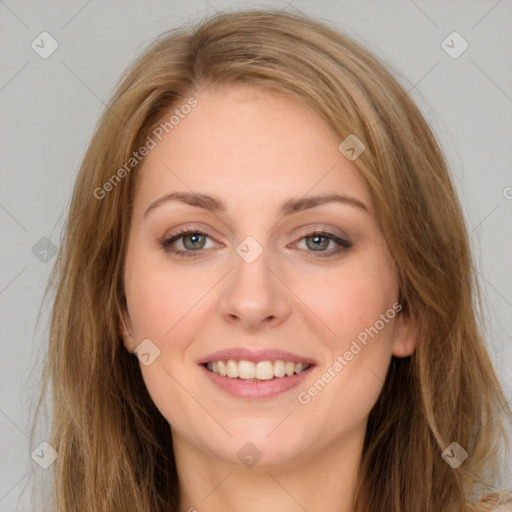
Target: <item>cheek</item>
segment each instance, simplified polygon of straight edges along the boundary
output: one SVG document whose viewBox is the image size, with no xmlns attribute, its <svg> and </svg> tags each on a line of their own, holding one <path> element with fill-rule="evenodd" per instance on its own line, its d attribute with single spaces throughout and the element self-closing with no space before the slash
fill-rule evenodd
<svg viewBox="0 0 512 512">
<path fill-rule="evenodd" d="M 306 276 L 302 275 L 294 287 L 299 297 L 305 297 L 304 302 L 319 319 L 325 328 L 325 340 L 332 349 L 343 349 L 347 342 L 355 338 L 367 328 L 372 326 L 391 308 L 398 298 L 398 287 L 393 270 L 385 261 L 375 263 L 375 260 L 361 258 L 353 264 L 337 271 L 333 269 L 321 276 Z M 383 333 L 389 329 L 381 329 Z"/>
<path fill-rule="evenodd" d="M 172 271 L 140 255 L 140 260 L 135 253 L 133 259 L 127 262 L 127 271 L 125 275 L 125 287 L 134 334 L 138 343 L 146 339 L 152 340 L 151 350 L 158 350 L 158 356 L 147 366 L 141 362 L 140 366 L 143 379 L 151 399 L 165 418 L 180 430 L 186 430 L 184 411 L 194 407 L 189 395 L 198 396 L 201 390 L 195 389 L 196 382 L 188 382 L 186 386 L 188 393 L 183 391 L 183 385 L 189 377 L 187 354 L 188 340 L 194 337 L 200 323 L 197 316 L 201 314 L 201 303 L 194 307 L 205 293 L 205 284 L 201 284 L 201 277 L 196 274 Z M 199 415 L 201 411 L 193 411 Z"/>
<path fill-rule="evenodd" d="M 127 271 L 125 275 L 125 288 L 132 324 L 139 337 L 149 337 L 153 336 L 158 339 L 163 339 L 165 335 L 185 314 L 200 298 L 204 292 L 200 277 L 195 274 L 177 271 L 165 266 L 151 258 L 145 258 L 143 254 L 134 253 L 131 259 L 127 261 Z"/>
<path fill-rule="evenodd" d="M 307 305 L 321 321 L 321 335 L 324 353 L 322 369 L 318 384 L 311 390 L 312 394 L 318 393 L 317 407 L 333 410 L 342 402 L 347 411 L 367 413 L 377 399 L 385 379 L 392 353 L 393 333 L 396 311 L 393 307 L 398 299 L 398 285 L 393 268 L 385 258 L 376 259 L 374 252 L 372 258 L 362 256 L 338 272 L 331 272 L 320 280 L 303 281 L 303 288 L 298 294 L 307 298 Z"/>
<path fill-rule="evenodd" d="M 350 318 L 350 312 L 347 311 L 346 322 L 337 325 L 336 336 L 331 337 L 325 347 L 327 356 L 318 374 L 308 383 L 309 387 L 302 389 L 303 394 L 298 397 L 301 404 L 305 404 L 310 414 L 318 418 L 323 418 L 324 426 L 333 436 L 338 435 L 341 428 L 350 430 L 366 418 L 379 397 L 386 378 L 392 353 L 392 339 L 394 327 L 393 310 L 381 310 L 375 309 L 357 322 Z M 387 323 L 379 318 L 381 311 L 388 312 Z M 353 312 L 357 312 L 355 305 Z"/>
</svg>

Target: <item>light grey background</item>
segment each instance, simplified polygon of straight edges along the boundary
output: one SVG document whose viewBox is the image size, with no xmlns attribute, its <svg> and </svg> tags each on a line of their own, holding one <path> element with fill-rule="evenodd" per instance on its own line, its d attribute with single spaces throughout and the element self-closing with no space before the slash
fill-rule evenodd
<svg viewBox="0 0 512 512">
<path fill-rule="evenodd" d="M 37 391 L 38 361 L 46 343 L 48 311 L 44 309 L 38 326 L 36 319 L 53 258 L 45 263 L 33 253 L 33 247 L 45 236 L 57 245 L 78 166 L 95 124 L 123 70 L 152 37 L 187 20 L 205 16 L 231 6 L 239 8 L 270 5 L 286 9 L 295 9 L 335 23 L 339 28 L 365 44 L 395 71 L 427 117 L 446 153 L 465 212 L 485 297 L 490 352 L 508 399 L 512 400 L 512 95 L 512 4 L 511 0 L 445 1 L 351 1 L 303 0 L 254 3 L 212 0 L 168 1 L 74 1 L 48 2 L 0 0 L 0 95 L 1 187 L 0 192 L 1 260 L 0 287 L 2 362 L 0 400 L 0 512 L 33 509 L 25 488 L 29 483 L 29 469 L 34 466 L 28 441 L 29 411 Z M 450 57 L 440 44 L 455 30 L 470 44 L 459 58 Z M 56 51 L 44 60 L 30 45 L 45 30 L 59 43 Z M 448 45 L 460 50 L 460 41 L 448 39 Z"/>
</svg>

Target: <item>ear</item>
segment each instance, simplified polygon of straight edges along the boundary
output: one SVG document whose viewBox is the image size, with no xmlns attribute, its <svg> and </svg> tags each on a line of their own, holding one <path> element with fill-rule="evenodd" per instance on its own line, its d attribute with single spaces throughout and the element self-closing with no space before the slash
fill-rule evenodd
<svg viewBox="0 0 512 512">
<path fill-rule="evenodd" d="M 133 353 L 136 347 L 135 339 L 132 334 L 132 328 L 130 319 L 129 314 L 126 307 L 122 307 L 118 309 L 118 327 L 120 335 L 123 339 L 124 344 L 125 348 L 129 353 Z"/>
<path fill-rule="evenodd" d="M 413 353 L 416 348 L 419 336 L 419 331 L 416 324 L 411 317 L 408 310 L 400 310 L 397 315 L 394 328 L 394 336 L 392 350 L 393 356 L 400 358 L 408 357 Z"/>
</svg>

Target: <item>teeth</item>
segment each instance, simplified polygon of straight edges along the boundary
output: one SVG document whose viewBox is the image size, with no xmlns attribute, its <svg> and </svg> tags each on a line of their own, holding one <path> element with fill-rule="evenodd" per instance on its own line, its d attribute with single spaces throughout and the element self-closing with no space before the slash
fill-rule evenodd
<svg viewBox="0 0 512 512">
<path fill-rule="evenodd" d="M 253 362 L 247 361 L 241 361 L 238 363 L 239 373 L 239 377 L 242 379 L 251 379 L 255 378 L 255 366 Z M 237 364 L 234 360 L 229 360 L 233 362 L 231 363 Z"/>
<path fill-rule="evenodd" d="M 286 362 L 282 360 L 277 360 L 273 362 L 268 360 L 255 363 L 251 361 L 241 360 L 239 361 L 233 360 L 219 361 L 206 363 L 207 368 L 214 373 L 231 378 L 238 378 L 246 380 L 270 380 L 275 377 L 280 378 L 301 373 L 311 365 L 302 363 Z"/>
<path fill-rule="evenodd" d="M 259 380 L 269 380 L 274 378 L 274 372 L 273 363 L 269 361 L 261 361 L 256 364 L 256 373 L 255 377 Z"/>
<path fill-rule="evenodd" d="M 218 361 L 218 371 L 221 376 L 225 376 L 227 375 L 226 368 L 224 361 Z"/>
<path fill-rule="evenodd" d="M 274 375 L 277 377 L 284 377 L 286 373 L 286 366 L 285 362 L 281 360 L 278 360 L 274 362 Z"/>
<path fill-rule="evenodd" d="M 232 360 L 228 360 L 226 366 L 226 368 L 227 376 L 231 378 L 237 378 L 239 375 L 239 367 L 237 363 L 236 365 L 236 362 Z"/>
</svg>

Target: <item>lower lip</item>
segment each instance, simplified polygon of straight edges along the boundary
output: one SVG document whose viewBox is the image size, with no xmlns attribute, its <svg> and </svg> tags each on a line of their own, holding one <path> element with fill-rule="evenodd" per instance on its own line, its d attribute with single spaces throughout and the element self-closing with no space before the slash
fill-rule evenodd
<svg viewBox="0 0 512 512">
<path fill-rule="evenodd" d="M 225 377 L 212 372 L 202 365 L 199 365 L 206 374 L 207 378 L 218 387 L 235 397 L 240 398 L 261 399 L 274 397 L 295 387 L 303 381 L 314 367 L 314 364 L 299 374 L 262 381 L 252 381 L 235 378 Z"/>
</svg>

